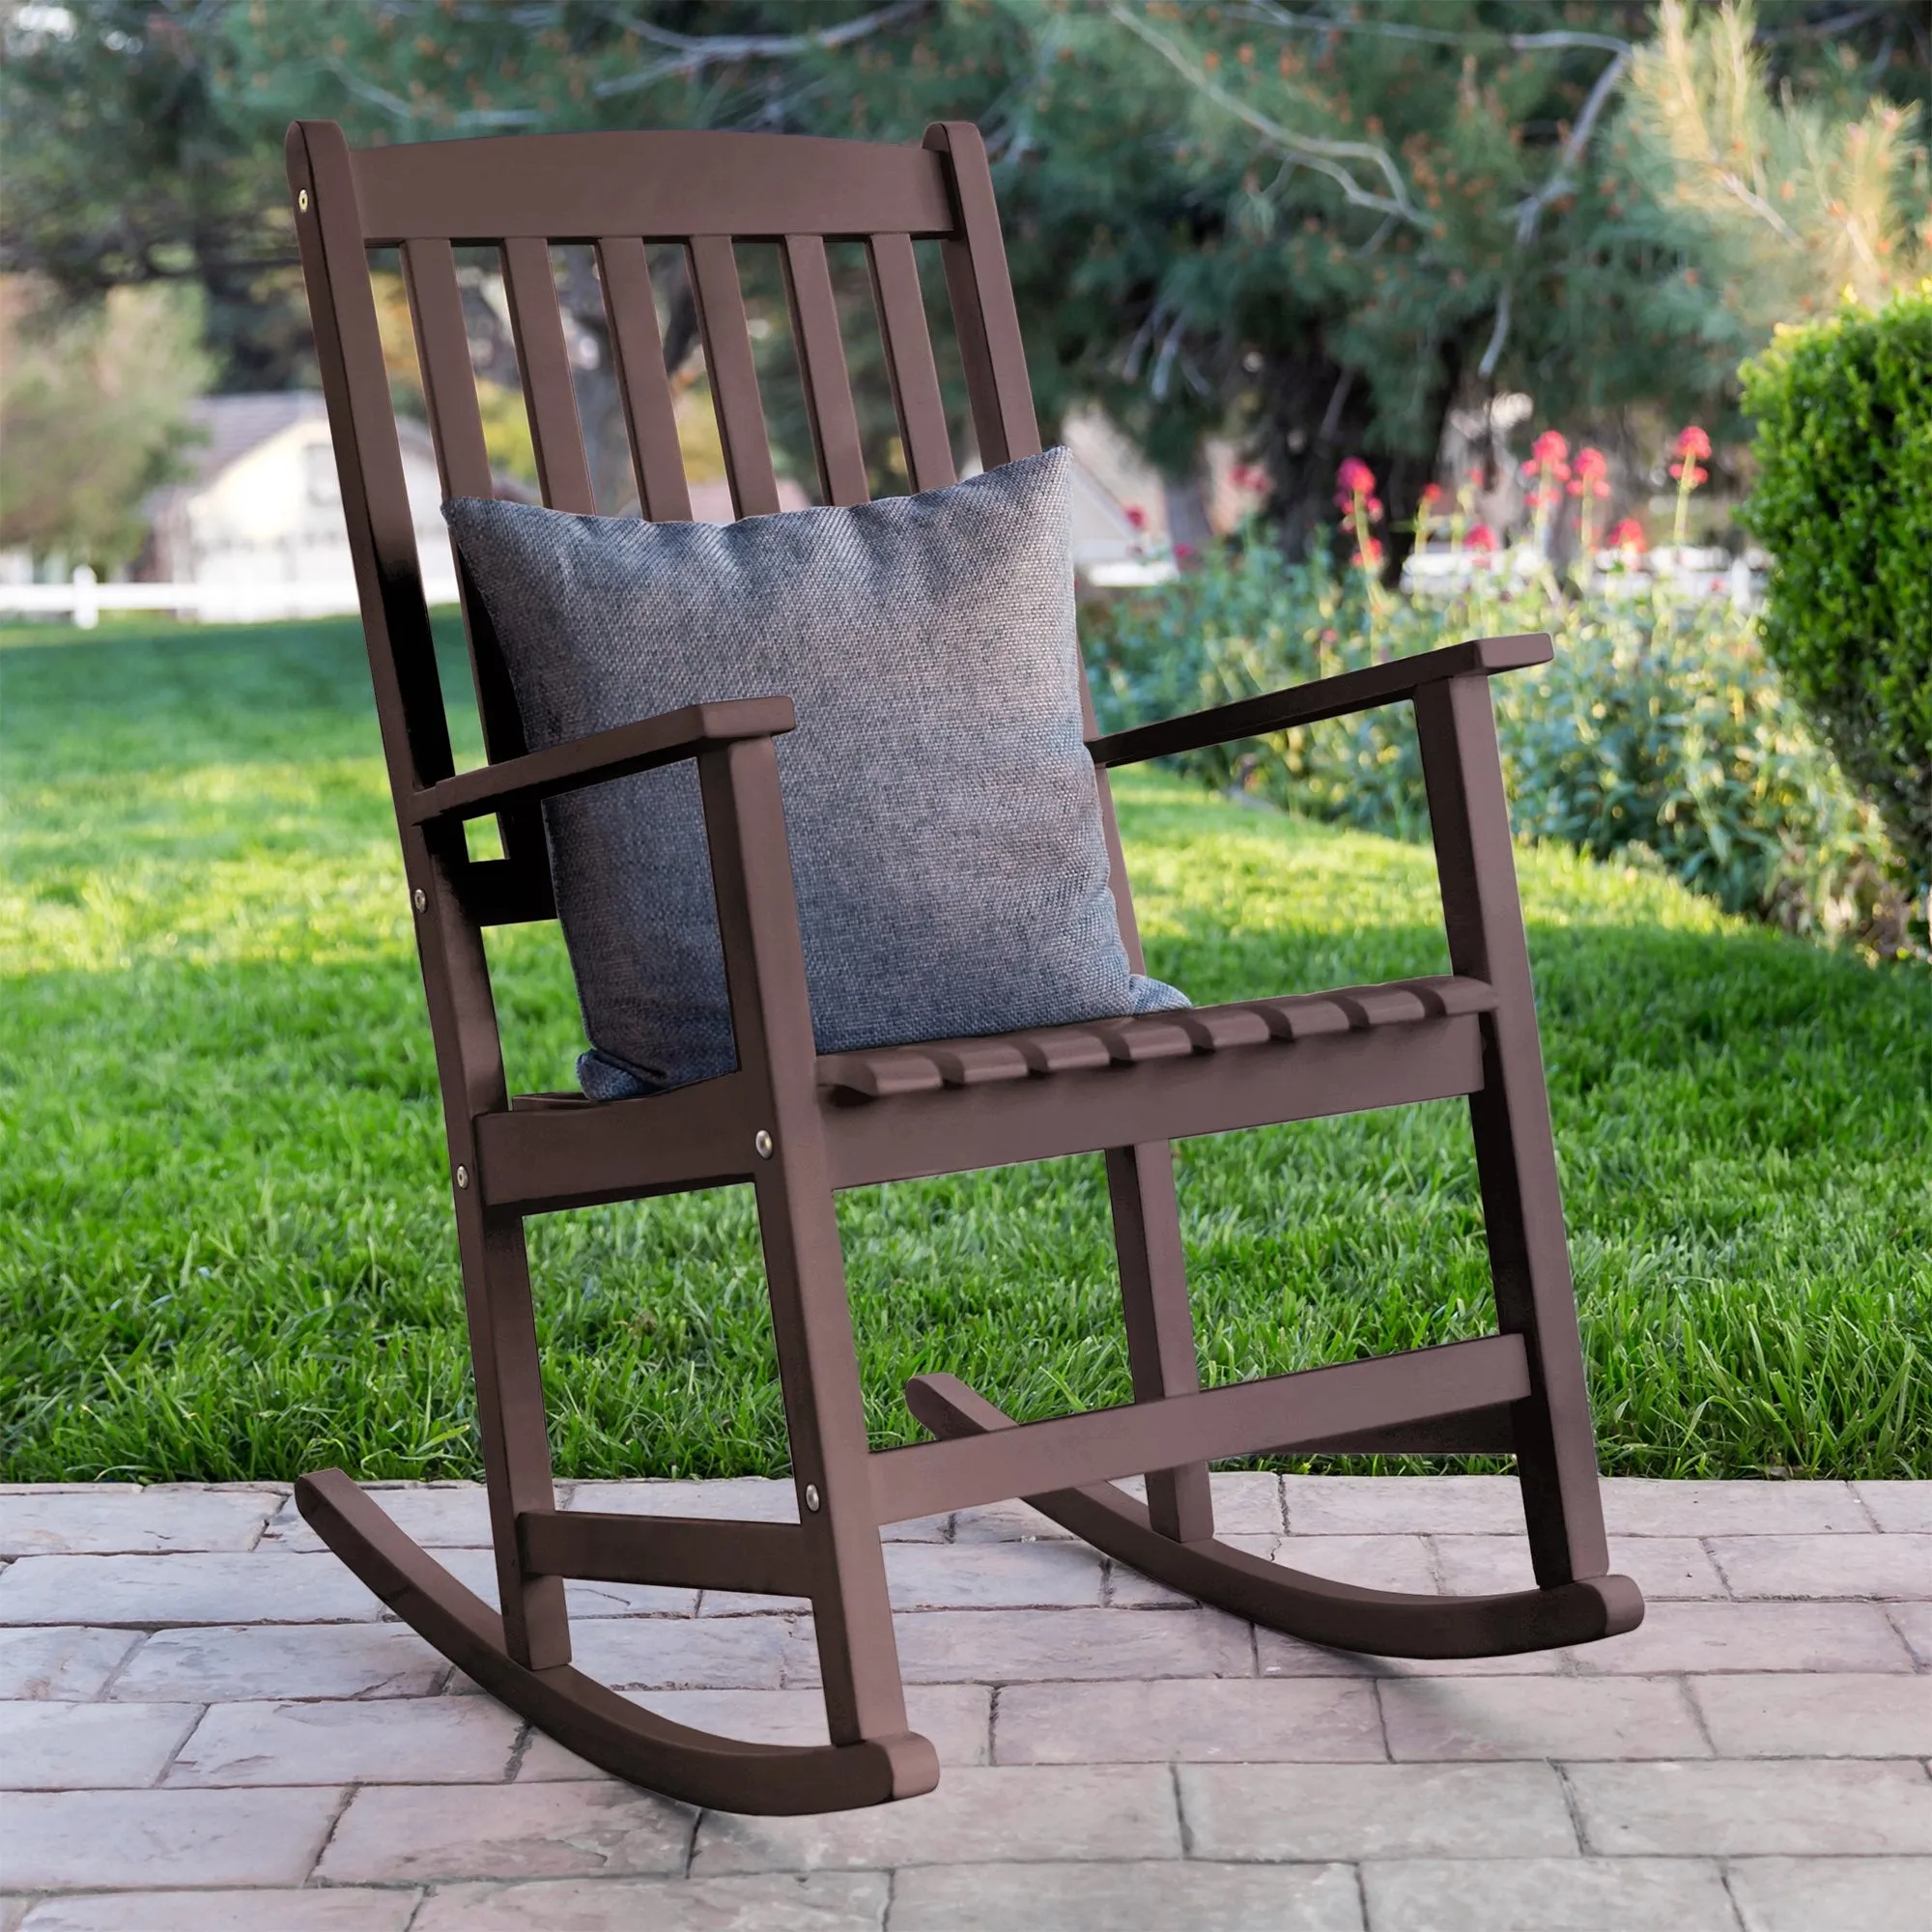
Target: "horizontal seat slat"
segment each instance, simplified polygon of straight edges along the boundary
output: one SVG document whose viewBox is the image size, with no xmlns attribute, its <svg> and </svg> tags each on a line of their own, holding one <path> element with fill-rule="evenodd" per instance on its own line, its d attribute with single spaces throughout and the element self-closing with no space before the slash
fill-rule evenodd
<svg viewBox="0 0 1932 1932">
<path fill-rule="evenodd" d="M 519 235 L 587 243 L 613 236 L 676 242 L 700 234 L 776 241 L 788 235 L 943 237 L 954 232 L 955 219 L 940 156 L 928 151 L 812 137 L 704 130 L 609 130 L 481 138 L 362 149 L 352 155 L 362 235 L 372 248 L 423 238 L 485 243 Z"/>
<path fill-rule="evenodd" d="M 819 1086 L 841 1099 L 867 1100 L 1047 1075 L 1226 1051 L 1490 1010 L 1495 1005 L 1492 990 L 1480 980 L 1442 976 L 1409 981 L 1093 1022 L 1089 1024 L 827 1056 L 818 1062 Z"/>
</svg>

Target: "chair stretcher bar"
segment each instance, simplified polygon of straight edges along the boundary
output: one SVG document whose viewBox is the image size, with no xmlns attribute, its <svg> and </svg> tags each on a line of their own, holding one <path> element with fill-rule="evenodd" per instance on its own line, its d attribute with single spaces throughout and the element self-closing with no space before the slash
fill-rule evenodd
<svg viewBox="0 0 1932 1932">
<path fill-rule="evenodd" d="M 1245 1455 L 1298 1451 L 1332 1438 L 1497 1407 L 1528 1397 L 1530 1385 L 1523 1339 L 1512 1333 L 1264 1378 L 1186 1395 L 1011 1426 L 976 1435 L 879 1452 L 869 1461 L 875 1512 L 881 1524 L 1046 1492 L 1081 1488 L 1149 1470 Z M 946 1390 L 954 1378 L 932 1375 L 917 1380 Z"/>
</svg>

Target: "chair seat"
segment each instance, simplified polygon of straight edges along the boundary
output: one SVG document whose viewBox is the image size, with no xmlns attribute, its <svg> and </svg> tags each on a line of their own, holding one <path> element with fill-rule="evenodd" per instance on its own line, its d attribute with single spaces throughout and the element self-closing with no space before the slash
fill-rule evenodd
<svg viewBox="0 0 1932 1932">
<path fill-rule="evenodd" d="M 837 1104 L 851 1105 L 952 1088 L 958 1089 L 1204 1054 L 1213 1054 L 1493 1009 L 1496 996 L 1488 982 L 1463 977 L 1437 976 L 1401 981 L 1014 1033 L 821 1056 L 817 1062 L 817 1084 Z"/>
</svg>

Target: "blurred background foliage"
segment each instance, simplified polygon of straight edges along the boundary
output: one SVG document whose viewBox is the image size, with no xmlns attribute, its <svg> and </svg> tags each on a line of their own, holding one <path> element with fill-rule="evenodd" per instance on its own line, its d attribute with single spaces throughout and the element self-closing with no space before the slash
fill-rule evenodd
<svg viewBox="0 0 1932 1932">
<path fill-rule="evenodd" d="M 4 0 L 0 105 L 8 192 L 0 212 L 0 272 L 36 274 L 71 309 L 128 284 L 197 287 L 218 386 L 260 391 L 315 381 L 279 157 L 289 118 L 333 115 L 364 143 L 575 128 L 713 127 L 913 139 L 932 118 L 976 118 L 992 152 L 1043 414 L 1099 405 L 1173 482 L 1181 537 L 1209 435 L 1236 438 L 1268 480 L 1267 512 L 1292 555 L 1324 521 L 1337 460 L 1363 455 L 1383 481 L 1396 565 L 1451 412 L 1520 391 L 1605 447 L 1648 462 L 1659 424 L 1691 415 L 1713 426 L 1721 470 L 1737 467 L 1736 365 L 1780 323 L 1830 309 L 1845 285 L 1872 300 L 1924 272 L 1929 216 L 1921 111 L 1932 91 L 1932 21 L 1921 0 L 1761 0 L 1694 10 L 1678 0 Z M 584 384 L 592 453 L 622 456 L 613 400 Z M 604 328 L 593 279 L 578 274 L 565 297 L 594 349 Z M 673 268 L 665 290 L 674 357 L 696 343 Z M 473 321 L 488 362 L 494 334 L 482 302 Z"/>
</svg>

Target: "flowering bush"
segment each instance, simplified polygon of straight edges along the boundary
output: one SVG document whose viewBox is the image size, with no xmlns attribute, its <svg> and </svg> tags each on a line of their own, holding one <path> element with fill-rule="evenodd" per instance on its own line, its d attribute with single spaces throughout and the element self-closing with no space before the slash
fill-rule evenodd
<svg viewBox="0 0 1932 1932">
<path fill-rule="evenodd" d="M 1666 592 L 1565 601 L 1546 573 L 1518 581 L 1483 573 L 1450 605 L 1373 593 L 1365 572 L 1288 562 L 1266 543 L 1219 552 L 1176 584 L 1090 612 L 1088 642 L 1104 726 L 1111 729 L 1264 692 L 1473 636 L 1549 630 L 1557 651 L 1551 666 L 1493 682 L 1517 830 L 1592 853 L 1657 864 L 1727 908 L 1889 953 L 1906 945 L 1909 915 L 1902 869 L 1872 810 L 1854 798 L 1830 753 L 1812 737 L 1760 649 L 1753 624 L 1723 604 L 1680 605 Z M 1399 705 L 1203 754 L 1189 764 L 1204 777 L 1311 814 L 1411 838 L 1427 837 L 1427 815 L 1410 710 Z M 1633 551 L 1642 534 L 1619 528 L 1611 540 Z M 1479 526 L 1461 540 L 1475 551 Z"/>
</svg>

